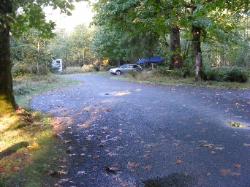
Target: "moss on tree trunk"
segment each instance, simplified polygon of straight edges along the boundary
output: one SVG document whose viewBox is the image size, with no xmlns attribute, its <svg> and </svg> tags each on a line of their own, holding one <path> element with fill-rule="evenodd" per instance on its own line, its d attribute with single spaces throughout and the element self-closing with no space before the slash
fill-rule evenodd
<svg viewBox="0 0 250 187">
<path fill-rule="evenodd" d="M 16 107 L 16 105 L 13 93 L 13 88 L 11 70 L 10 49 L 10 32 L 9 27 L 5 24 L 6 25 L 1 24 L 0 27 L 0 116 L 14 111 Z"/>
</svg>

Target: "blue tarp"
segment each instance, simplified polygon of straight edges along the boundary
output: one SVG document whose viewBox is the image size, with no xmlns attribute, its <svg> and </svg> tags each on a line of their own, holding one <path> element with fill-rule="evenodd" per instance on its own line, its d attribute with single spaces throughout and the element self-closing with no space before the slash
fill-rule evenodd
<svg viewBox="0 0 250 187">
<path fill-rule="evenodd" d="M 162 63 L 166 60 L 164 58 L 157 56 L 156 57 L 144 58 L 137 61 L 137 64 L 142 65 L 144 65 L 154 63 L 155 64 Z"/>
</svg>

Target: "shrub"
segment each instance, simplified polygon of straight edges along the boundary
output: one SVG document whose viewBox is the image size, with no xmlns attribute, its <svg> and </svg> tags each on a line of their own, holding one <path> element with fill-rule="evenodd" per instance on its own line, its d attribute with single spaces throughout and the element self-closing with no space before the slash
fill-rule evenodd
<svg viewBox="0 0 250 187">
<path fill-rule="evenodd" d="M 221 80 L 223 76 L 221 74 L 218 70 L 219 69 L 204 68 L 204 69 L 201 74 L 202 79 L 204 80 L 219 81 Z"/>
<path fill-rule="evenodd" d="M 86 64 L 82 66 L 82 71 L 84 72 L 88 72 L 99 71 L 99 70 L 98 66 L 96 66 L 92 64 L 86 65 Z"/>
<path fill-rule="evenodd" d="M 203 72 L 202 74 L 202 78 L 205 80 L 217 81 L 221 81 L 238 82 L 247 82 L 248 78 L 248 75 L 246 71 L 241 68 L 236 67 L 228 68 L 212 68 L 206 67 Z"/>
<path fill-rule="evenodd" d="M 32 70 L 29 64 L 21 63 L 15 63 L 12 69 L 12 74 L 14 77 L 26 75 L 24 74 L 31 74 Z"/>
<path fill-rule="evenodd" d="M 12 69 L 12 74 L 14 77 L 21 76 L 28 74 L 34 74 L 43 75 L 47 75 L 49 73 L 49 69 L 46 64 L 39 64 L 38 69 L 37 71 L 37 65 L 34 63 L 29 63 L 17 62 L 15 63 L 14 64 L 14 65 Z"/>
<path fill-rule="evenodd" d="M 39 64 L 38 69 L 37 70 L 37 66 L 34 62 L 33 64 L 30 64 L 31 72 L 32 74 L 41 75 L 47 75 L 49 73 L 49 69 L 46 64 Z"/>
<path fill-rule="evenodd" d="M 247 72 L 239 68 L 232 68 L 231 70 L 227 71 L 227 72 L 224 76 L 224 78 L 223 76 L 224 81 L 237 82 L 247 82 L 248 78 L 248 76 Z"/>
</svg>

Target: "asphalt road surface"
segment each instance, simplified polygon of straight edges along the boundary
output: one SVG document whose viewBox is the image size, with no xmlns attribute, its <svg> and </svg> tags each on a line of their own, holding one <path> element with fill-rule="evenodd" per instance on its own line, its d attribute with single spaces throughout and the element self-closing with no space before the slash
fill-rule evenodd
<svg viewBox="0 0 250 187">
<path fill-rule="evenodd" d="M 103 187 L 144 186 L 169 186 L 234 187 L 250 187 L 250 91 L 229 90 L 202 88 L 183 86 L 164 86 L 134 83 L 112 79 L 111 77 L 91 74 L 83 75 L 63 75 L 67 78 L 80 81 L 79 85 L 63 88 L 40 95 L 34 98 L 31 103 L 32 108 L 51 114 L 57 118 L 60 131 L 59 135 L 67 146 L 67 153 L 69 157 L 66 162 L 69 166 L 68 174 L 58 181 L 57 186 Z"/>
</svg>

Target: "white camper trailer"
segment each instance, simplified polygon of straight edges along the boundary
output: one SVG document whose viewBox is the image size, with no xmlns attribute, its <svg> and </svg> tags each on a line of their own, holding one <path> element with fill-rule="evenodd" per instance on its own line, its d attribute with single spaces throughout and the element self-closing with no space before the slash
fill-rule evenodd
<svg viewBox="0 0 250 187">
<path fill-rule="evenodd" d="M 62 72 L 63 70 L 63 63 L 62 59 L 56 59 L 52 61 L 52 69 L 53 71 Z"/>
</svg>

